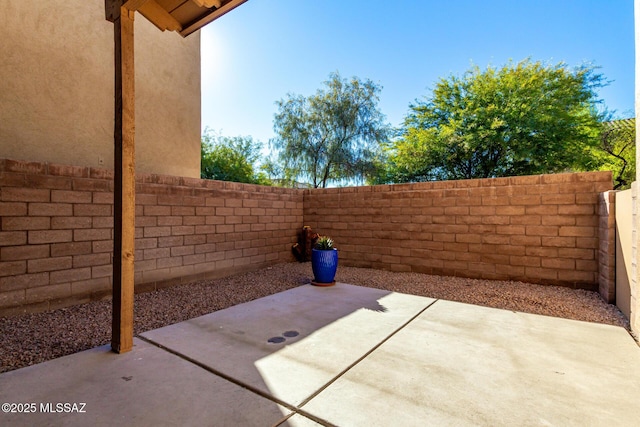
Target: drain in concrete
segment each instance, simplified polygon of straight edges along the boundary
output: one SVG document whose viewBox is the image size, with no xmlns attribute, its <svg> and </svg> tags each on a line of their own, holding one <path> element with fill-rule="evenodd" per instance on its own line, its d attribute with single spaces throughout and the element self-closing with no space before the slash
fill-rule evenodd
<svg viewBox="0 0 640 427">
<path fill-rule="evenodd" d="M 291 338 L 295 337 L 299 335 L 299 332 L 291 330 L 290 331 L 286 331 L 283 333 L 284 337 L 280 336 L 272 337 L 267 340 L 269 343 L 278 344 L 283 342 L 287 339 L 283 337 Z"/>
</svg>

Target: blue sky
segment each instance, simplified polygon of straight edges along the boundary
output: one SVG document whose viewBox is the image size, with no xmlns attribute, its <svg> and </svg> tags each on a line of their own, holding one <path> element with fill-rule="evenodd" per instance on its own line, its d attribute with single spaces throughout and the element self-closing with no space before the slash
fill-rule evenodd
<svg viewBox="0 0 640 427">
<path fill-rule="evenodd" d="M 393 126 L 400 126 L 412 101 L 429 95 L 439 78 L 462 74 L 472 66 L 501 66 L 511 59 L 518 61 L 527 58 L 554 63 L 563 61 L 573 67 L 589 62 L 601 67 L 600 72 L 613 83 L 600 90 L 600 96 L 609 110 L 615 110 L 619 117 L 633 117 L 634 99 L 634 45 L 633 0 L 385 0 L 250 0 L 202 30 L 202 128 L 209 127 L 227 136 L 249 135 L 265 143 L 273 136 L 273 117 L 276 110 L 275 102 L 290 93 L 309 95 L 317 90 L 333 71 L 339 71 L 342 76 L 370 79 L 381 85 L 380 108 Z"/>
</svg>

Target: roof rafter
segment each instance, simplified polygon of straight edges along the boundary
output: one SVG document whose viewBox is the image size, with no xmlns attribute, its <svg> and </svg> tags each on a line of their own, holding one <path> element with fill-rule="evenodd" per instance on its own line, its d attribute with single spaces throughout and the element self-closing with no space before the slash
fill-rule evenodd
<svg viewBox="0 0 640 427">
<path fill-rule="evenodd" d="M 131 2 L 142 3 L 137 10 L 147 19 L 163 31 L 167 30 L 180 32 L 182 29 L 182 25 L 166 10 L 154 0 L 129 0 L 127 4 Z M 126 3 L 124 7 L 127 7 Z"/>
<path fill-rule="evenodd" d="M 213 7 L 220 8 L 222 5 L 222 0 L 190 0 L 199 6 L 209 8 Z"/>
<path fill-rule="evenodd" d="M 246 2 L 248 0 L 230 0 L 215 9 L 209 13 L 204 15 L 190 24 L 180 31 L 180 34 L 185 37 L 225 14 Z M 196 2 L 201 1 L 205 3 L 214 3 L 214 0 L 191 0 Z"/>
<path fill-rule="evenodd" d="M 209 23 L 249 0 L 105 0 L 106 19 L 112 22 L 119 17 L 121 7 L 132 12 L 137 11 L 161 30 L 177 31 L 183 38 L 190 35 Z"/>
</svg>

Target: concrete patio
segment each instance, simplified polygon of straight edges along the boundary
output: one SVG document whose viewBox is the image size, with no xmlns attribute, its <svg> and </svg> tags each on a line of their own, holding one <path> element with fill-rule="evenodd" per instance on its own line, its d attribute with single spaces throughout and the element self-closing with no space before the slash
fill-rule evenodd
<svg viewBox="0 0 640 427">
<path fill-rule="evenodd" d="M 636 425 L 640 417 L 640 348 L 623 328 L 494 309 L 343 284 L 328 289 L 307 285 L 143 334 L 135 339 L 133 351 L 117 356 L 105 346 L 0 375 L 0 403 L 30 404 L 35 413 L 0 413 L 0 425 L 86 425 L 299 426 L 322 425 L 358 426 L 487 425 L 556 425 L 597 426 Z"/>
</svg>

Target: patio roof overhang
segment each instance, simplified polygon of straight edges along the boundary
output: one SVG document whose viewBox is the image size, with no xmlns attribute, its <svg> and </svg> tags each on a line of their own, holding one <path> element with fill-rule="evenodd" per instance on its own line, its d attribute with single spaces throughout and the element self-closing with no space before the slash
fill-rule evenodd
<svg viewBox="0 0 640 427">
<path fill-rule="evenodd" d="M 136 10 L 161 30 L 177 31 L 183 38 L 195 32 L 248 0 L 105 0 L 106 19 L 114 24 L 115 86 L 114 167 L 114 240 L 113 263 L 113 307 L 111 348 L 118 353 L 130 351 L 133 346 L 134 293 L 135 213 L 135 123 L 134 17 Z"/>
<path fill-rule="evenodd" d="M 248 0 L 133 0 L 123 1 L 105 0 L 107 20 L 113 21 L 119 14 L 118 7 L 123 6 L 130 11 L 137 11 L 161 30 L 177 31 L 183 37 L 190 35 Z"/>
</svg>

